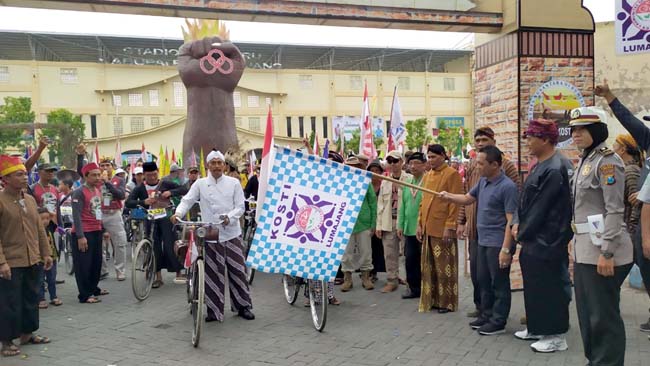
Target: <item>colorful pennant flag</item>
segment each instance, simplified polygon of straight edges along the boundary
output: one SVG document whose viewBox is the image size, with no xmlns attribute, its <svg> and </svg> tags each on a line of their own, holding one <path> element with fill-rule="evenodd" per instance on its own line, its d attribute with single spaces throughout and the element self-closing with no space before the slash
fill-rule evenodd
<svg viewBox="0 0 650 366">
<path fill-rule="evenodd" d="M 373 134 L 371 121 L 370 116 L 370 111 L 368 97 L 367 82 L 366 82 L 364 90 L 362 113 L 361 114 L 361 129 L 359 150 L 359 154 L 362 154 L 366 156 L 371 160 L 373 160 L 377 157 L 377 153 L 373 141 Z"/>
<path fill-rule="evenodd" d="M 406 137 L 406 128 L 404 118 L 402 114 L 401 107 L 397 91 L 397 86 L 395 86 L 391 109 L 390 129 L 388 132 L 388 144 L 387 153 L 400 147 L 403 149 L 403 145 Z"/>
</svg>

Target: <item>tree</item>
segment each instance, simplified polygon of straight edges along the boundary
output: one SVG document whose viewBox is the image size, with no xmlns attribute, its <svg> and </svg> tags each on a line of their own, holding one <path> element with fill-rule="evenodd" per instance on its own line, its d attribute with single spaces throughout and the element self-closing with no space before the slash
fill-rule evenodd
<svg viewBox="0 0 650 366">
<path fill-rule="evenodd" d="M 35 115 L 31 109 L 31 98 L 25 97 L 5 97 L 4 101 L 4 105 L 0 106 L 0 124 L 34 123 Z M 4 152 L 7 147 L 19 147 L 23 139 L 23 129 L 8 128 L 6 129 L 0 129 L 0 152 Z"/>
<path fill-rule="evenodd" d="M 459 127 L 448 128 L 444 122 L 441 122 L 438 127 L 439 131 L 439 134 L 435 141 L 440 145 L 444 146 L 449 156 L 459 156 L 463 155 L 463 148 L 471 141 L 469 135 L 469 130 L 462 127 Z M 460 133 L 460 129 L 463 128 L 463 137 L 461 140 Z"/>
<path fill-rule="evenodd" d="M 47 128 L 42 129 L 42 133 L 51 140 L 50 150 L 53 151 L 57 161 L 67 167 L 74 167 L 76 164 L 76 154 L 72 148 L 82 142 L 85 132 L 85 126 L 81 120 L 81 116 L 76 116 L 66 109 L 58 109 L 50 112 L 47 116 Z"/>
<path fill-rule="evenodd" d="M 406 143 L 407 147 L 411 150 L 415 150 L 420 151 L 423 146 L 429 144 L 431 141 L 432 137 L 427 130 L 427 122 L 426 118 L 419 118 L 419 119 L 408 121 L 406 124 L 407 135 L 406 136 Z"/>
<path fill-rule="evenodd" d="M 352 138 L 348 140 L 346 138 L 344 145 L 346 152 L 352 151 L 354 154 L 358 154 L 359 150 L 360 142 L 360 129 L 353 130 Z M 380 148 L 384 143 L 384 139 L 375 135 L 373 138 L 373 142 L 378 152 Z"/>
</svg>

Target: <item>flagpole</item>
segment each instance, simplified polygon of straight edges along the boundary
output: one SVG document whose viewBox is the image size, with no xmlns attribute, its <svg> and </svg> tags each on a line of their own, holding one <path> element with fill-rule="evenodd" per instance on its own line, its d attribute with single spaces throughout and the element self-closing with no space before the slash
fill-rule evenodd
<svg viewBox="0 0 650 366">
<path fill-rule="evenodd" d="M 440 193 L 435 191 L 424 188 L 420 186 L 405 182 L 387 176 L 374 173 L 371 172 L 372 175 L 377 178 L 384 180 L 389 181 L 396 184 L 404 186 L 434 195 L 438 195 Z"/>
</svg>

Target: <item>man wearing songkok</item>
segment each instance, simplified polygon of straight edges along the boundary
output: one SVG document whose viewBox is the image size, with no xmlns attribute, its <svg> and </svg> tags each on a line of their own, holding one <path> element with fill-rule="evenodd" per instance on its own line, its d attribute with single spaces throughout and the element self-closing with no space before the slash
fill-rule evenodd
<svg viewBox="0 0 650 366">
<path fill-rule="evenodd" d="M 33 197 L 23 193 L 27 188 L 27 171 L 20 158 L 0 155 L 0 176 L 4 185 L 4 190 L 0 191 L 0 340 L 2 344 L 1 352 L 2 356 L 14 356 L 20 354 L 20 349 L 12 341 L 18 337 L 21 345 L 30 343 L 35 344 L 49 343 L 50 339 L 33 334 L 39 327 L 39 315 L 38 304 L 39 288 L 42 284 L 40 263 L 43 263 L 45 270 L 51 268 L 53 262 L 47 237 L 40 220 L 37 204 Z"/>
<path fill-rule="evenodd" d="M 184 217 L 194 204 L 198 202 L 201 209 L 202 221 L 211 222 L 224 221 L 219 230 L 219 242 L 206 240 L 206 273 L 205 282 L 206 302 L 208 310 L 206 321 L 224 321 L 225 291 L 225 272 L 227 267 L 231 307 L 244 319 L 251 320 L 256 318 L 251 311 L 252 305 L 248 283 L 246 279 L 246 268 L 241 228 L 239 220 L 244 213 L 244 194 L 238 179 L 228 176 L 224 173 L 227 168 L 224 155 L 220 152 L 212 150 L 205 159 L 209 172 L 207 177 L 198 179 L 191 187 L 188 193 L 183 197 L 172 218 L 175 223 L 177 217 Z"/>
<path fill-rule="evenodd" d="M 185 283 L 185 278 L 181 276 L 182 265 L 175 254 L 174 249 L 175 235 L 173 229 L 173 225 L 170 220 L 171 212 L 170 197 L 180 197 L 187 193 L 188 189 L 184 186 L 180 186 L 170 181 L 160 179 L 157 164 L 154 162 L 145 162 L 143 165 L 144 177 L 144 182 L 133 190 L 126 201 L 126 207 L 131 209 L 139 207 L 158 209 L 167 209 L 167 216 L 156 218 L 153 222 L 154 253 L 156 260 L 156 278 L 151 287 L 158 288 L 164 284 L 161 271 L 165 269 L 169 272 L 175 272 L 176 276 L 175 283 Z"/>
</svg>

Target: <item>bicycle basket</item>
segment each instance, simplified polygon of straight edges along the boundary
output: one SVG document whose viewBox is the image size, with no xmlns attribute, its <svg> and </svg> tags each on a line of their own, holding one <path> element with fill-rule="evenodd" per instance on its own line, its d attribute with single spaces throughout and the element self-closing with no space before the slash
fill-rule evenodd
<svg viewBox="0 0 650 366">
<path fill-rule="evenodd" d="M 147 211 L 144 209 L 141 208 L 131 209 L 131 218 L 137 220 L 146 220 L 147 218 Z"/>
</svg>

